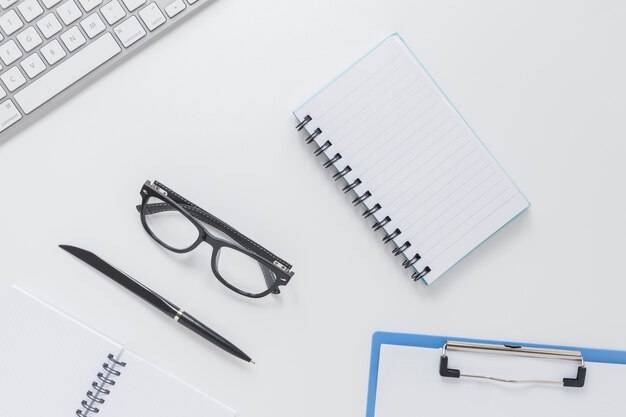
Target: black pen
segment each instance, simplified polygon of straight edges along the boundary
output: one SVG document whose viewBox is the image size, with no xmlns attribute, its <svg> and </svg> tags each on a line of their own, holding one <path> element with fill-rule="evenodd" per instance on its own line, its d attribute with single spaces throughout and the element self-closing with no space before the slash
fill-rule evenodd
<svg viewBox="0 0 626 417">
<path fill-rule="evenodd" d="M 59 247 L 65 250 L 110 278 L 147 302 L 176 321 L 207 340 L 231 354 L 247 362 L 254 364 L 250 357 L 226 339 L 215 332 L 179 307 L 159 295 L 128 275 L 104 261 L 96 255 L 86 250 L 67 245 L 59 245 Z"/>
</svg>

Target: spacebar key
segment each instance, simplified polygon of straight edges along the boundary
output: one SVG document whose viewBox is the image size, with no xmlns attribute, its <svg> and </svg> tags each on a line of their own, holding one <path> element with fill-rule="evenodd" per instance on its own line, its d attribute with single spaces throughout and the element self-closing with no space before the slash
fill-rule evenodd
<svg viewBox="0 0 626 417">
<path fill-rule="evenodd" d="M 56 67 L 28 86 L 14 95 L 14 98 L 25 113 L 29 113 L 110 59 L 122 51 L 110 32 L 101 37 L 64 61 Z"/>
</svg>

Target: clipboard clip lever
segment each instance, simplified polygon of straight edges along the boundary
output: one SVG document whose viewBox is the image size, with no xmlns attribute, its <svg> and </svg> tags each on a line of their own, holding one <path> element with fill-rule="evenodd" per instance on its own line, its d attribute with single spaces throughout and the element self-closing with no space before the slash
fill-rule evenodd
<svg viewBox="0 0 626 417">
<path fill-rule="evenodd" d="M 465 378 L 484 379 L 507 383 L 533 383 L 561 385 L 565 387 L 575 387 L 580 388 L 584 386 L 586 374 L 586 366 L 581 352 L 566 350 L 536 348 L 508 345 L 497 345 L 450 341 L 447 341 L 442 348 L 440 360 L 439 372 L 442 377 L 455 378 Z M 449 369 L 447 351 L 458 351 L 475 353 L 508 355 L 544 359 L 565 360 L 579 362 L 576 378 L 564 378 L 561 380 L 515 380 L 489 376 L 465 374 L 457 369 Z"/>
</svg>

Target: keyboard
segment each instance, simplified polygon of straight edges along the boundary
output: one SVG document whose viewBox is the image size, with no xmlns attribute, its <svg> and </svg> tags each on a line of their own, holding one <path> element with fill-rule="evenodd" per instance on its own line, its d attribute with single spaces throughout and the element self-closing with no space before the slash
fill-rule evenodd
<svg viewBox="0 0 626 417">
<path fill-rule="evenodd" d="M 26 125 L 47 107 L 53 107 L 82 84 L 89 82 L 93 75 L 118 61 L 179 21 L 209 0 L 0 0 L 0 135 L 5 136 L 11 131 Z"/>
</svg>

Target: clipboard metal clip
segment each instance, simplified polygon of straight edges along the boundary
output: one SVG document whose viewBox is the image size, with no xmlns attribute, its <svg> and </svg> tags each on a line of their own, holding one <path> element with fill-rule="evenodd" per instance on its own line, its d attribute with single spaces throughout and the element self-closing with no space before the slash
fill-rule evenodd
<svg viewBox="0 0 626 417">
<path fill-rule="evenodd" d="M 559 385 L 567 387 L 576 387 L 580 388 L 584 386 L 586 374 L 586 367 L 582 353 L 577 351 L 550 349 L 535 348 L 507 345 L 497 345 L 450 341 L 447 341 L 442 348 L 440 360 L 439 372 L 442 377 L 457 378 L 465 378 L 484 379 L 507 383 L 530 383 Z M 449 369 L 447 351 L 458 351 L 474 353 L 493 354 L 508 355 L 544 359 L 564 360 L 578 362 L 579 364 L 576 378 L 564 378 L 561 380 L 515 380 L 489 376 L 466 374 L 457 369 Z"/>
</svg>

